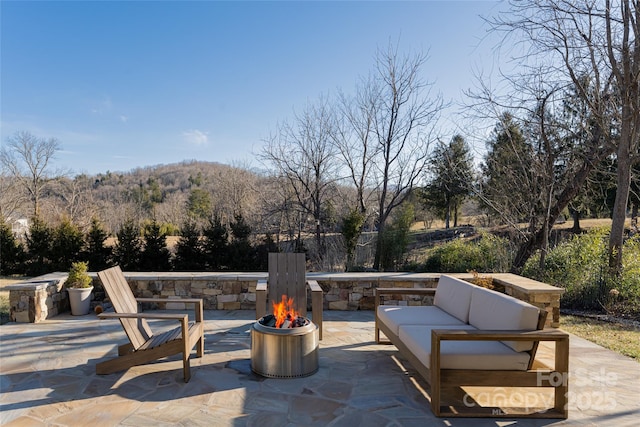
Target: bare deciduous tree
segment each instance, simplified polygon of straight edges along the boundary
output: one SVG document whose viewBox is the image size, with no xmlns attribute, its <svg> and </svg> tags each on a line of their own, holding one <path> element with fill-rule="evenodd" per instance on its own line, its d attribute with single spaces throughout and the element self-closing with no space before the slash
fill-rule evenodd
<svg viewBox="0 0 640 427">
<path fill-rule="evenodd" d="M 362 100 L 371 100 L 371 106 L 361 109 L 362 113 L 371 115 L 358 120 L 361 126 L 370 127 L 373 131 L 372 135 L 366 128 L 355 129 L 361 138 L 366 135 L 366 139 L 361 139 L 363 156 L 373 155 L 368 181 L 374 188 L 377 201 L 377 219 L 378 235 L 382 235 L 387 220 L 394 209 L 407 199 L 423 175 L 428 162 L 430 143 L 436 139 L 433 134 L 438 117 L 444 106 L 441 96 L 431 94 L 432 83 L 425 82 L 421 77 L 421 69 L 428 57 L 421 53 L 414 55 L 398 56 L 397 47 L 390 44 L 388 48 L 377 52 L 374 75 L 370 84 L 365 89 L 370 93 L 362 96 Z M 377 270 L 380 266 L 383 239 L 378 238 L 373 268 Z"/>
<path fill-rule="evenodd" d="M 333 185 L 337 177 L 337 164 L 334 146 L 331 142 L 331 137 L 335 124 L 327 98 L 322 98 L 315 104 L 309 105 L 301 115 L 296 115 L 293 124 L 285 123 L 281 124 L 276 134 L 267 141 L 261 156 L 266 162 L 270 163 L 281 176 L 287 179 L 296 196 L 296 200 L 303 214 L 312 218 L 315 223 L 315 239 L 320 259 L 324 256 L 324 246 L 322 240 L 322 219 L 323 209 L 331 197 Z"/>
<path fill-rule="evenodd" d="M 71 179 L 64 177 L 58 179 L 51 183 L 52 191 L 55 195 L 58 203 L 52 208 L 56 211 L 58 218 L 67 218 L 74 224 L 84 231 L 88 230 L 91 224 L 91 219 L 96 216 L 95 204 L 93 197 L 94 195 L 91 189 L 92 182 L 89 176 L 82 174 Z"/>
<path fill-rule="evenodd" d="M 236 215 L 240 215 L 249 222 L 253 223 L 255 218 L 257 196 L 255 175 L 249 170 L 248 166 L 235 165 L 228 167 L 221 167 L 216 171 L 214 179 L 214 188 L 212 200 L 213 204 L 216 208 L 218 215 L 226 221 L 232 221 Z"/>
<path fill-rule="evenodd" d="M 623 232 L 630 186 L 632 165 L 640 159 L 640 5 L 637 0 L 596 1 L 542 0 L 527 2 L 511 0 L 510 11 L 491 22 L 494 29 L 513 36 L 524 54 L 519 59 L 523 69 L 535 63 L 534 71 L 547 81 L 570 83 L 588 107 L 592 119 L 596 121 L 602 135 L 607 141 L 614 144 L 617 158 L 617 190 L 609 244 L 610 256 L 610 265 L 616 273 L 621 270 Z M 505 40 L 505 46 L 513 46 L 513 39 Z"/>
<path fill-rule="evenodd" d="M 20 187 L 15 179 L 6 172 L 3 165 L 0 175 L 0 219 L 5 220 L 15 216 L 28 201 L 23 188 Z"/>
<path fill-rule="evenodd" d="M 33 213 L 36 217 L 39 212 L 39 203 L 45 188 L 50 178 L 49 164 L 57 151 L 61 149 L 61 144 L 57 139 L 53 138 L 46 139 L 37 137 L 29 132 L 21 131 L 8 139 L 7 144 L 0 152 L 0 161 L 5 169 L 21 184 L 28 193 L 33 205 Z"/>
<path fill-rule="evenodd" d="M 176 191 L 168 194 L 165 198 L 164 202 L 156 207 L 155 213 L 158 221 L 178 225 L 184 224 L 187 219 L 187 216 L 185 207 L 187 203 L 187 196 L 186 192 Z"/>
</svg>

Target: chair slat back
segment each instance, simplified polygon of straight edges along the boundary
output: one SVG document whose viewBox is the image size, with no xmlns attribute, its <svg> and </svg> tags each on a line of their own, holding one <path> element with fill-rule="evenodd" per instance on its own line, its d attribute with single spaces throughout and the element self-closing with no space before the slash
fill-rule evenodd
<svg viewBox="0 0 640 427">
<path fill-rule="evenodd" d="M 127 281 L 119 266 L 116 266 L 97 273 L 102 283 L 116 313 L 138 313 L 138 305 Z M 122 318 L 120 321 L 134 349 L 139 349 L 153 334 L 146 320 L 144 319 Z"/>
<path fill-rule="evenodd" d="M 271 311 L 271 304 L 280 302 L 283 294 L 294 300 L 294 308 L 302 316 L 306 317 L 307 309 L 306 284 L 306 265 L 305 254 L 301 253 L 269 253 L 268 258 L 269 273 L 268 284 L 268 298 L 270 302 L 267 311 Z"/>
</svg>

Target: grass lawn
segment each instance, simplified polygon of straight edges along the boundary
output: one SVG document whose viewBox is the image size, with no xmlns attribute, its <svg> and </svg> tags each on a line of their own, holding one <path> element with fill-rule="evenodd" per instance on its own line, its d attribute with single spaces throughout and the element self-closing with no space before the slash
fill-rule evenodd
<svg viewBox="0 0 640 427">
<path fill-rule="evenodd" d="M 591 318 L 568 315 L 563 314 L 560 318 L 560 328 L 568 332 L 593 342 L 604 347 L 624 355 L 631 357 L 640 363 L 640 327 L 605 321 Z"/>
<path fill-rule="evenodd" d="M 6 291 L 0 288 L 0 325 L 8 322 L 9 320 L 10 307 L 9 306 L 9 291 Z"/>
<path fill-rule="evenodd" d="M 9 295 L 9 291 L 5 290 L 5 286 L 12 284 L 21 282 L 30 279 L 27 277 L 0 277 L 0 325 L 9 322 L 10 316 Z"/>
<path fill-rule="evenodd" d="M 0 291 L 0 325 L 8 322 L 9 320 L 9 292 L 7 291 Z"/>
</svg>

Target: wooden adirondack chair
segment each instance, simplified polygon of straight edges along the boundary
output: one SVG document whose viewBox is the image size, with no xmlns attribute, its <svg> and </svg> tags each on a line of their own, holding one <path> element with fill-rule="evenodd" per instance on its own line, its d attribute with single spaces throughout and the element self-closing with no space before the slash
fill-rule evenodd
<svg viewBox="0 0 640 427">
<path fill-rule="evenodd" d="M 306 317 L 307 311 L 307 286 L 312 290 L 312 320 L 319 328 L 319 339 L 322 339 L 323 297 L 323 290 L 315 280 L 306 280 L 306 268 L 305 253 L 268 253 L 268 264 L 269 272 L 268 281 L 259 281 L 256 290 L 256 319 L 260 318 L 267 314 L 267 292 L 269 303 L 280 302 L 283 294 L 294 299 L 294 309 L 302 316 Z"/>
<path fill-rule="evenodd" d="M 135 298 L 128 283 L 119 266 L 117 266 L 97 273 L 114 308 L 115 313 L 102 313 L 98 315 L 102 319 L 119 319 L 130 342 L 118 347 L 118 357 L 96 364 L 96 374 L 107 374 L 127 369 L 133 366 L 143 364 L 182 352 L 183 358 L 183 371 L 185 383 L 190 380 L 190 365 L 189 358 L 192 350 L 197 344 L 197 356 L 202 357 L 204 353 L 203 320 L 203 304 L 201 299 L 180 299 L 179 302 L 190 303 L 194 304 L 195 312 L 195 322 L 188 322 L 188 314 L 176 313 L 159 313 L 147 312 L 143 313 L 138 310 L 138 302 L 158 302 L 158 298 Z M 176 320 L 181 325 L 172 330 L 156 335 L 152 331 L 146 319 L 153 319 Z"/>
</svg>

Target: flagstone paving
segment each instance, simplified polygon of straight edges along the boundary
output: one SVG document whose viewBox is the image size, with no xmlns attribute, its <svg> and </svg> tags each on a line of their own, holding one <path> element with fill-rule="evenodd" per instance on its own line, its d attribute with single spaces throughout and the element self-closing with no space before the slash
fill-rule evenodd
<svg viewBox="0 0 640 427">
<path fill-rule="evenodd" d="M 116 345 L 127 341 L 118 321 L 100 321 L 93 315 L 76 317 L 64 314 L 38 324 L 7 324 L 0 326 L 0 426 L 11 426 L 343 426 L 548 426 L 554 425 L 635 426 L 640 424 L 640 364 L 576 336 L 571 337 L 570 370 L 570 403 L 568 420 L 504 419 L 448 419 L 435 417 L 429 409 L 428 386 L 400 356 L 393 346 L 374 344 L 374 313 L 365 311 L 351 312 L 325 311 L 323 339 L 320 343 L 320 370 L 310 377 L 293 379 L 267 379 L 250 372 L 250 330 L 254 314 L 250 311 L 205 311 L 205 357 L 192 360 L 192 379 L 187 385 L 183 382 L 181 357 L 176 357 L 105 376 L 95 375 L 96 362 L 114 356 Z M 158 323 L 153 327 L 163 327 L 167 324 Z"/>
</svg>

